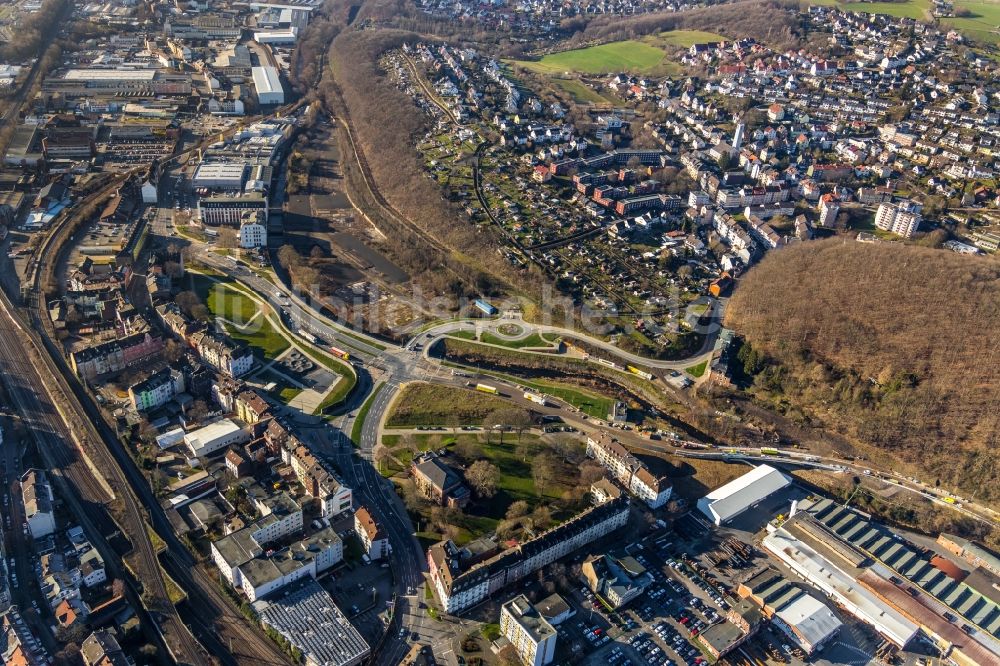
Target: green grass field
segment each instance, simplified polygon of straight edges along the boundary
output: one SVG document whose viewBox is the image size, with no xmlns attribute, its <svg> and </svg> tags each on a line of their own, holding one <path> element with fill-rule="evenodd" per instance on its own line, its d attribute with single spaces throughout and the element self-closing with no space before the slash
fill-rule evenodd
<svg viewBox="0 0 1000 666">
<path fill-rule="evenodd" d="M 976 1 L 966 0 L 958 0 L 954 3 L 956 10 L 965 9 L 971 12 L 972 16 L 941 19 L 942 24 L 956 28 L 971 39 L 987 44 L 1000 45 L 1000 36 L 994 32 L 1000 24 L 1000 3 L 995 0 Z M 928 0 L 907 0 L 903 2 L 851 2 L 843 3 L 836 0 L 809 0 L 812 4 L 838 7 L 845 11 L 853 11 L 861 13 L 877 13 L 920 20 L 928 20 L 931 16 L 932 3 Z"/>
<path fill-rule="evenodd" d="M 557 78 L 556 75 L 582 74 L 601 74 L 615 72 L 671 76 L 679 75 L 683 71 L 680 65 L 668 57 L 668 52 L 680 48 L 689 48 L 692 44 L 719 41 L 726 38 L 715 33 L 695 30 L 679 30 L 665 32 L 635 40 L 627 40 L 549 54 L 536 61 L 513 61 L 518 65 L 535 72 L 552 76 L 552 83 L 570 94 L 579 102 L 606 103 L 608 99 L 578 81 L 566 78 Z"/>
<path fill-rule="evenodd" d="M 573 97 L 574 101 L 578 103 L 609 104 L 613 102 L 602 95 L 592 88 L 577 80 L 552 76 L 550 79 L 551 83 Z"/>
<path fill-rule="evenodd" d="M 953 26 L 974 40 L 995 45 L 1000 45 L 1000 36 L 994 32 L 1000 25 L 1000 2 L 993 1 L 979 2 L 971 2 L 960 0 L 954 4 L 957 9 L 968 9 L 973 16 L 941 19 L 943 23 Z"/>
<path fill-rule="evenodd" d="M 911 18 L 919 20 L 925 19 L 928 15 L 930 4 L 928 0 L 908 0 L 904 2 L 859 2 L 840 4 L 840 8 L 846 11 L 853 11 L 863 13 L 870 13 L 883 14 L 903 18 Z"/>
<path fill-rule="evenodd" d="M 702 361 L 702 362 L 690 367 L 686 368 L 685 371 L 689 374 L 694 377 L 699 378 L 703 375 L 707 367 L 707 361 Z"/>
<path fill-rule="evenodd" d="M 215 315 L 237 324 L 244 324 L 250 321 L 260 310 L 259 306 L 250 297 L 224 285 L 221 282 L 208 288 L 206 304 L 210 311 Z"/>
<path fill-rule="evenodd" d="M 547 55 L 536 61 L 517 61 L 517 64 L 536 72 L 544 74 L 576 73 L 595 74 L 618 71 L 646 72 L 655 68 L 665 58 L 665 52 L 660 48 L 634 40 L 625 40 L 591 47 L 560 52 Z"/>
<path fill-rule="evenodd" d="M 467 425 L 480 425 L 487 414 L 494 410 L 511 407 L 511 403 L 495 395 L 461 388 L 421 383 L 413 383 L 405 386 L 400 395 L 396 398 L 392 411 L 386 421 L 386 427 L 403 428 L 417 426 L 446 425 L 449 417 L 456 417 L 459 423 Z"/>
<path fill-rule="evenodd" d="M 488 332 L 483 332 L 480 338 L 481 342 L 515 349 L 532 348 L 547 348 L 553 346 L 542 338 L 539 334 L 535 333 L 521 339 L 511 340 L 497 336 Z"/>
<path fill-rule="evenodd" d="M 251 298 L 225 282 L 200 275 L 190 274 L 194 291 L 204 300 L 211 316 L 239 322 L 249 320 L 259 307 Z M 224 323 L 225 332 L 232 338 L 245 343 L 264 359 L 274 359 L 290 347 L 289 343 L 262 315 L 243 328 Z"/>
</svg>

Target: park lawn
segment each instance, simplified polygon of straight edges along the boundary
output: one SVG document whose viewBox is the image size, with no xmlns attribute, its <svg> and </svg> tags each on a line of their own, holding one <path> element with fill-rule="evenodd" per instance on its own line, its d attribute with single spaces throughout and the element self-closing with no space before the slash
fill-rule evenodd
<svg viewBox="0 0 1000 666">
<path fill-rule="evenodd" d="M 707 360 L 687 368 L 686 367 L 685 372 L 696 378 L 700 378 L 704 373 L 707 367 Z"/>
<path fill-rule="evenodd" d="M 266 318 L 260 317 L 259 324 L 255 322 L 245 329 L 238 328 L 227 323 L 223 325 L 228 336 L 235 340 L 243 342 L 257 354 L 267 360 L 275 360 L 290 347 L 288 340 L 276 330 Z"/>
<path fill-rule="evenodd" d="M 585 74 L 597 74 L 610 72 L 627 71 L 646 73 L 655 69 L 665 58 L 665 52 L 658 47 L 635 40 L 626 40 L 601 45 L 549 54 L 536 61 L 515 61 L 518 65 L 542 74 L 555 74 L 569 72 L 575 72 Z"/>
<path fill-rule="evenodd" d="M 480 341 L 484 343 L 502 346 L 515 349 L 532 348 L 547 348 L 553 346 L 538 334 L 534 333 L 524 338 L 513 340 L 497 336 L 491 333 L 484 331 L 480 337 Z"/>
<path fill-rule="evenodd" d="M 247 323 L 260 311 L 259 305 L 248 296 L 220 282 L 209 288 L 206 304 L 213 315 L 220 316 L 230 322 L 240 325 Z"/>
<path fill-rule="evenodd" d="M 477 340 L 477 335 L 475 331 L 462 330 L 458 330 L 446 334 L 450 337 L 467 340 Z"/>
<path fill-rule="evenodd" d="M 223 325 L 226 333 L 235 340 L 242 341 L 254 350 L 257 355 L 269 360 L 275 359 L 290 347 L 288 340 L 263 316 L 259 317 L 244 329 L 227 323 L 230 318 L 241 317 L 252 309 L 256 313 L 258 306 L 252 299 L 235 288 L 226 284 L 226 280 L 215 279 L 207 276 L 189 273 L 192 281 L 192 288 L 199 297 L 203 299 L 212 317 L 221 317 L 227 320 Z"/>
<path fill-rule="evenodd" d="M 479 425 L 490 411 L 511 407 L 511 403 L 495 395 L 462 388 L 422 383 L 412 383 L 406 385 L 395 400 L 392 411 L 386 420 L 386 426 L 392 428 L 401 428 L 434 425 L 446 425 L 451 417 L 460 423 L 468 425 Z"/>
</svg>

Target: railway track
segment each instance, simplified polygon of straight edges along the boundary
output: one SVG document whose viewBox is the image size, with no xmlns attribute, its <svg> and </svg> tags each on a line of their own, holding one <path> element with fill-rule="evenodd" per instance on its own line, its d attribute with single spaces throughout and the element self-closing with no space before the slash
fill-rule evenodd
<svg viewBox="0 0 1000 666">
<path fill-rule="evenodd" d="M 90 444 L 100 440 L 94 425 L 84 418 L 79 418 L 80 411 L 74 403 L 72 390 L 58 371 L 50 355 L 44 351 L 30 333 L 31 327 L 16 310 L 6 294 L 0 293 L 0 308 L 5 310 L 10 324 L 3 327 L 3 338 L 0 342 L 0 359 L 11 390 L 26 421 L 39 429 L 37 435 L 42 453 L 76 491 L 74 499 L 82 519 L 88 519 L 81 503 L 104 505 L 112 500 L 122 505 L 117 522 L 131 543 L 134 555 L 135 576 L 142 586 L 142 596 L 150 618 L 177 662 L 201 666 L 208 666 L 213 661 L 186 629 L 170 599 L 153 546 L 146 531 L 146 522 L 136 500 L 116 465 L 108 461 L 103 448 Z M 82 461 L 88 456 L 106 475 L 111 494 Z M 133 585 L 133 593 L 139 593 Z"/>
</svg>

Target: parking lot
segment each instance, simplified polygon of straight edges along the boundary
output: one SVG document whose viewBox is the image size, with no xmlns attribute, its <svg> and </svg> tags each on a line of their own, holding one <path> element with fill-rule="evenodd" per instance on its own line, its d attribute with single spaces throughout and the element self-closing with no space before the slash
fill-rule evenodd
<svg viewBox="0 0 1000 666">
<path fill-rule="evenodd" d="M 568 650 L 570 658 L 581 659 L 584 664 L 609 664 L 613 666 L 639 666 L 646 663 L 652 666 L 696 666 L 708 661 L 692 640 L 708 626 L 722 620 L 727 604 L 714 588 L 703 580 L 704 590 L 684 572 L 692 571 L 677 560 L 661 558 L 655 541 L 650 545 L 634 544 L 626 548 L 647 570 L 654 580 L 643 594 L 622 608 L 610 611 L 587 587 L 579 587 L 568 600 L 577 613 L 558 627 L 560 644 Z"/>
</svg>

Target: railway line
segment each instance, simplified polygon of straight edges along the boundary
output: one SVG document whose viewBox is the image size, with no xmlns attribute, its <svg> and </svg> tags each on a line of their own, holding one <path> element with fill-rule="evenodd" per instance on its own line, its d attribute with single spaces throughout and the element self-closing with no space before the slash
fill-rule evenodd
<svg viewBox="0 0 1000 666">
<path fill-rule="evenodd" d="M 47 352 L 40 349 L 30 332 L 29 324 L 23 320 L 5 293 L 0 295 L 0 306 L 7 314 L 0 329 L 4 334 L 0 343 L 0 363 L 14 402 L 37 439 L 41 454 L 56 474 L 65 480 L 69 498 L 81 522 L 94 526 L 90 512 L 112 501 L 121 506 L 117 523 L 131 543 L 135 580 L 125 577 L 132 588 L 133 595 L 138 596 L 137 581 L 142 587 L 141 596 L 150 619 L 177 663 L 207 666 L 213 661 L 187 630 L 170 599 L 155 551 L 146 532 L 146 523 L 136 499 L 131 493 L 118 467 L 108 460 L 104 448 L 90 444 L 100 439 L 94 425 L 85 418 L 79 418 L 72 391 Z M 106 488 L 83 460 L 89 457 L 109 477 Z"/>
<path fill-rule="evenodd" d="M 90 397 L 72 375 L 54 339 L 54 331 L 45 311 L 43 285 L 55 288 L 54 278 L 61 254 L 73 231 L 72 217 L 66 217 L 48 236 L 40 247 L 38 263 L 33 278 L 32 327 L 42 333 L 47 353 L 39 354 L 60 387 L 63 399 L 57 404 L 72 405 L 80 432 L 87 432 L 87 441 L 104 442 L 105 446 L 89 447 L 102 470 L 113 470 L 113 483 L 117 494 L 124 497 L 130 518 L 122 528 L 138 552 L 138 577 L 143 581 L 152 581 L 153 597 L 166 611 L 157 615 L 169 633 L 180 633 L 186 643 L 184 650 L 189 656 L 181 661 L 192 664 L 222 663 L 227 666 L 241 664 L 261 665 L 286 664 L 287 660 L 275 644 L 254 628 L 236 611 L 234 603 L 217 589 L 217 583 L 204 575 L 191 574 L 196 564 L 176 536 L 144 477 L 105 422 Z M 198 621 L 189 623 L 200 633 L 201 640 L 213 646 L 211 651 L 205 650 L 193 636 L 170 601 L 162 575 L 159 560 L 146 533 L 146 519 L 167 544 L 164 567 L 172 563 L 172 577 L 189 598 L 198 599 L 205 607 L 189 604 Z M 76 206 L 75 211 L 85 210 L 87 203 L 103 200 L 129 175 L 123 174 Z M 2 305 L 13 313 L 13 305 L 4 297 Z M 72 394 L 76 402 L 67 399 Z"/>
</svg>

